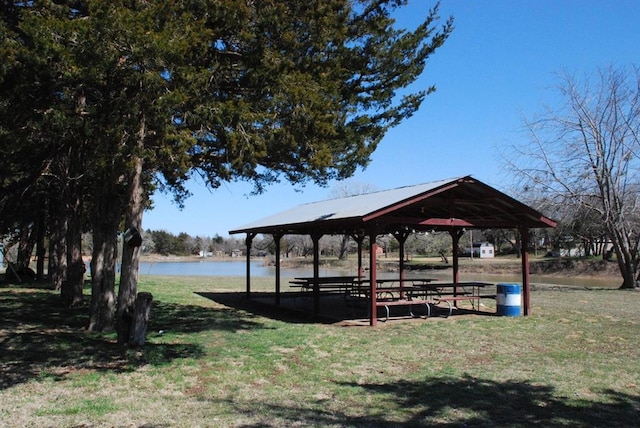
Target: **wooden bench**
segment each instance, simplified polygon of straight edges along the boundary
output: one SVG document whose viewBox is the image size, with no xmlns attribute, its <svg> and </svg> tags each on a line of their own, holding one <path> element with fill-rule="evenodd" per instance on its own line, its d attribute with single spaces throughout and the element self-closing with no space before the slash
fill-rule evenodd
<svg viewBox="0 0 640 428">
<path fill-rule="evenodd" d="M 472 294 L 468 292 L 452 293 L 442 293 L 439 295 L 428 295 L 429 299 L 418 299 L 414 298 L 404 299 L 385 299 L 376 301 L 376 307 L 385 307 L 386 315 L 385 321 L 389 320 L 390 316 L 390 306 L 409 306 L 409 315 L 415 317 L 411 307 L 414 305 L 424 305 L 426 309 L 426 314 L 425 319 L 432 315 L 431 305 L 435 306 L 442 302 L 446 302 L 448 305 L 448 311 L 446 317 L 449 317 L 452 313 L 453 309 L 452 302 L 467 300 L 472 301 L 477 300 L 479 305 L 480 296 Z"/>
<path fill-rule="evenodd" d="M 455 302 L 460 301 L 467 300 L 471 302 L 472 306 L 475 309 L 474 301 L 477 300 L 479 308 L 481 296 L 477 295 L 466 294 L 462 295 L 442 296 L 434 296 L 434 306 L 442 302 L 446 302 L 448 305 L 448 313 L 446 317 L 450 316 L 452 314 L 453 306 L 451 302 Z"/>
<path fill-rule="evenodd" d="M 325 278 L 320 278 L 318 282 L 318 290 L 323 294 L 338 294 L 343 296 L 345 301 L 349 299 L 352 286 L 352 284 L 346 280 L 342 281 L 331 282 Z M 298 290 L 294 296 L 297 305 L 297 299 L 299 296 L 304 304 L 304 300 L 312 298 L 314 289 L 314 285 L 313 281 L 300 279 L 297 279 L 289 281 L 289 287 Z"/>
<path fill-rule="evenodd" d="M 480 295 L 479 297 L 482 299 L 496 299 L 496 294 L 492 294 L 488 295 Z"/>
<path fill-rule="evenodd" d="M 352 286 L 347 283 L 324 283 L 320 282 L 318 285 L 319 290 L 324 293 L 329 293 L 333 292 L 344 293 L 349 292 Z M 303 291 L 310 292 L 314 291 L 314 284 L 307 281 L 295 280 L 289 282 L 291 288 L 298 288 Z"/>
<path fill-rule="evenodd" d="M 376 307 L 384 307 L 386 312 L 386 317 L 384 321 L 388 321 L 390 317 L 390 312 L 389 307 L 394 306 L 409 306 L 409 315 L 414 318 L 415 316 L 412 310 L 412 305 L 425 305 L 427 313 L 425 319 L 431 315 L 431 311 L 430 306 L 433 302 L 427 300 L 415 299 L 410 300 L 406 299 L 401 299 L 397 300 L 392 300 L 376 301 Z"/>
</svg>

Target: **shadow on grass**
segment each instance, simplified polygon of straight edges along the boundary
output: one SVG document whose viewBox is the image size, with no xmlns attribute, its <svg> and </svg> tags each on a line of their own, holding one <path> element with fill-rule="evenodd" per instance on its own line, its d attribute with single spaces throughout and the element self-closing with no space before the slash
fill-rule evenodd
<svg viewBox="0 0 640 428">
<path fill-rule="evenodd" d="M 303 323 L 353 325 L 369 325 L 368 303 L 365 299 L 353 300 L 346 300 L 343 294 L 329 293 L 322 296 L 319 302 L 319 313 L 315 314 L 313 310 L 313 301 L 309 294 L 291 293 L 281 293 L 280 305 L 275 305 L 275 293 L 269 292 L 252 292 L 250 300 L 244 292 L 196 292 L 196 294 L 236 310 L 241 310 L 255 315 L 289 323 Z M 401 322 L 413 319 L 409 314 L 406 306 L 391 307 L 390 319 Z M 453 308 L 451 317 L 466 315 L 495 317 L 495 312 L 491 312 L 460 308 Z M 431 306 L 431 317 L 448 317 L 449 309 L 441 306 Z M 420 305 L 412 307 L 418 319 L 424 319 L 425 310 Z M 385 315 L 384 308 L 380 307 L 378 311 L 378 322 L 385 322 Z"/>
<path fill-rule="evenodd" d="M 305 407 L 283 407 L 269 406 L 260 410 L 272 418 L 277 417 L 281 425 L 283 420 L 304 425 L 322 426 L 329 425 L 363 427 L 422 427 L 427 426 L 450 427 L 492 427 L 496 426 L 527 427 L 541 426 L 548 427 L 560 426 L 567 427 L 602 426 L 637 427 L 637 417 L 640 411 L 640 397 L 610 390 L 601 391 L 596 400 L 573 397 L 557 397 L 552 387 L 524 382 L 496 382 L 468 376 L 463 378 L 434 378 L 421 381 L 401 381 L 394 383 L 367 384 L 345 383 L 338 382 L 340 386 L 352 390 L 354 394 L 381 397 L 389 402 L 395 416 L 384 415 L 379 407 L 353 409 L 353 413 L 344 411 L 330 411 L 331 405 L 320 400 L 316 403 L 306 403 Z M 262 427 L 273 426 L 261 421 L 244 427 Z M 252 413 L 256 411 L 248 406 L 237 411 Z"/>
<path fill-rule="evenodd" d="M 340 311 L 340 306 L 344 306 L 344 301 L 337 305 L 331 299 L 329 305 L 333 307 L 331 311 L 321 309 L 321 314 L 313 314 L 310 307 L 311 305 L 308 301 L 306 307 L 299 304 L 294 297 L 288 296 L 286 292 L 282 294 L 280 307 L 275 305 L 275 294 L 268 292 L 253 292 L 251 298 L 247 300 L 246 293 L 242 292 L 196 292 L 196 294 L 231 308 L 235 311 L 243 311 L 253 315 L 290 323 L 320 323 L 331 324 L 344 319 L 348 318 L 350 314 L 343 314 L 344 308 Z M 324 306 L 327 306 L 328 299 L 324 299 Z M 346 311 L 352 312 L 351 308 L 346 308 Z"/>
<path fill-rule="evenodd" d="M 190 333 L 209 330 L 233 331 L 257 328 L 261 325 L 251 321 L 246 314 L 239 315 L 235 309 L 212 309 L 194 305 L 180 305 L 154 301 L 148 330 L 146 346 L 137 349 L 123 348 L 117 345 L 114 333 L 87 333 L 86 329 L 89 318 L 89 297 L 85 295 L 85 301 L 77 307 L 69 308 L 62 306 L 58 292 L 33 285 L 0 286 L 0 390 L 37 378 L 62 379 L 75 371 L 88 370 L 126 372 L 147 364 L 162 365 L 176 359 L 189 358 L 199 358 L 205 354 L 201 345 L 184 343 L 153 343 L 163 341 L 157 333 L 161 330 L 173 333 Z"/>
<path fill-rule="evenodd" d="M 151 333 L 159 331 L 178 333 L 192 333 L 209 330 L 228 331 L 235 331 L 264 328 L 263 324 L 251 320 L 249 315 L 238 307 L 210 308 L 194 305 L 181 305 L 154 300 L 148 329 Z"/>
<path fill-rule="evenodd" d="M 575 397 L 558 397 L 551 386 L 512 381 L 500 382 L 485 380 L 466 375 L 463 379 L 451 378 L 428 379 L 423 382 L 402 381 L 390 384 L 368 384 L 362 385 L 346 384 L 351 387 L 360 388 L 366 393 L 389 395 L 402 409 L 413 409 L 413 416 L 407 421 L 407 425 L 417 425 L 430 420 L 435 415 L 451 414 L 453 418 L 460 413 L 466 415 L 463 420 L 454 420 L 453 425 L 463 424 L 467 426 L 610 426 L 615 423 L 619 426 L 635 426 L 640 405 L 640 397 L 613 391 L 605 391 L 606 403 L 601 395 L 597 402 Z"/>
</svg>

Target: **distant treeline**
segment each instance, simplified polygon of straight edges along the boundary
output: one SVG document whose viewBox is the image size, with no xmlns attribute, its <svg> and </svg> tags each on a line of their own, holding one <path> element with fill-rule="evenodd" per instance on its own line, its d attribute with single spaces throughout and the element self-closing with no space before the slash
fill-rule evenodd
<svg viewBox="0 0 640 428">
<path fill-rule="evenodd" d="M 153 253 L 164 255 L 176 255 L 180 256 L 199 255 L 230 255 L 233 251 L 244 249 L 244 239 L 225 238 L 217 234 L 213 237 L 203 236 L 192 236 L 186 233 L 182 233 L 175 235 L 169 232 L 161 230 L 147 230 L 143 235 L 143 252 L 148 254 Z"/>
</svg>

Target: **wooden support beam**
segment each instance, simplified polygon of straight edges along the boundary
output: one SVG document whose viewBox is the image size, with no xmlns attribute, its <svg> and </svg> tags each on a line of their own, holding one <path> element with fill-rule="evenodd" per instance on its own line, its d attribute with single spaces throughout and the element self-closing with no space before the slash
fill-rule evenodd
<svg viewBox="0 0 640 428">
<path fill-rule="evenodd" d="M 358 281 L 362 281 L 364 274 L 364 268 L 362 263 L 363 255 L 363 242 L 366 236 L 365 237 L 364 231 L 358 231 L 350 236 L 356 241 L 357 245 L 357 251 L 358 265 L 357 276 Z"/>
<path fill-rule="evenodd" d="M 405 299 L 404 287 L 404 283 L 405 275 L 404 271 L 405 265 L 404 266 L 405 258 L 405 244 L 407 239 L 412 232 L 405 230 L 401 230 L 403 231 L 398 231 L 393 234 L 399 244 L 399 273 L 400 295 L 400 299 Z"/>
<path fill-rule="evenodd" d="M 273 234 L 273 236 L 275 247 L 275 293 L 276 291 L 275 299 L 275 303 L 278 307 L 280 305 L 281 295 L 281 244 L 282 234 L 278 233 L 279 234 Z"/>
<path fill-rule="evenodd" d="M 466 230 L 459 228 L 455 227 L 451 229 L 450 228 L 449 232 L 452 239 L 452 247 L 453 255 L 452 253 L 453 265 L 452 273 L 453 277 L 453 283 L 455 284 L 459 283 L 459 259 L 458 255 L 459 251 L 459 241 Z M 457 295 L 457 288 L 455 285 L 453 290 L 455 298 Z M 457 308 L 457 300 L 453 303 Z"/>
<path fill-rule="evenodd" d="M 311 238 L 313 243 L 313 276 L 314 280 L 313 285 L 313 306 L 314 314 L 318 315 L 320 311 L 320 299 L 319 276 L 319 258 L 320 254 L 319 245 L 319 241 L 323 234 L 311 234 Z"/>
<path fill-rule="evenodd" d="M 530 277 L 529 254 L 528 250 L 530 233 L 529 235 L 529 229 L 523 227 L 519 229 L 521 237 L 521 252 L 522 274 L 523 296 L 523 312 L 524 316 L 528 316 L 530 313 Z"/>
<path fill-rule="evenodd" d="M 250 261 L 252 242 L 256 235 L 256 233 L 248 233 L 245 240 L 246 250 L 246 298 L 249 299 L 251 294 L 251 274 Z"/>
<path fill-rule="evenodd" d="M 377 234 L 376 232 L 371 232 L 369 236 L 370 242 L 370 273 L 369 277 L 370 281 L 370 326 L 377 326 L 377 249 L 378 247 L 376 242 Z"/>
</svg>

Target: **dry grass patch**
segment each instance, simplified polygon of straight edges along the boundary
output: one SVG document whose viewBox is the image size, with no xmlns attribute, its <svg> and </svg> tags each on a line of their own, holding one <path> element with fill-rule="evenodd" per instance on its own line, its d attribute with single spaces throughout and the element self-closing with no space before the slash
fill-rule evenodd
<svg viewBox="0 0 640 428">
<path fill-rule="evenodd" d="M 470 316 L 391 323 L 376 328 L 339 326 L 299 320 L 283 320 L 242 307 L 227 306 L 203 297 L 203 293 L 243 292 L 244 278 L 178 278 L 142 277 L 140 289 L 155 294 L 147 346 L 139 350 L 118 350 L 111 335 L 87 335 L 83 330 L 88 307 L 71 310 L 58 308 L 56 293 L 36 288 L 0 288 L 0 376 L 0 420 L 9 427 L 93 426 L 212 426 L 315 426 L 348 427 L 461 425 L 472 426 L 594 426 L 616 421 L 616 426 L 635 426 L 640 408 L 640 383 L 637 308 L 640 303 L 640 292 L 562 288 L 538 288 L 532 294 L 532 315 L 525 318 Z M 255 281 L 256 289 L 271 290 L 273 280 Z"/>
</svg>

